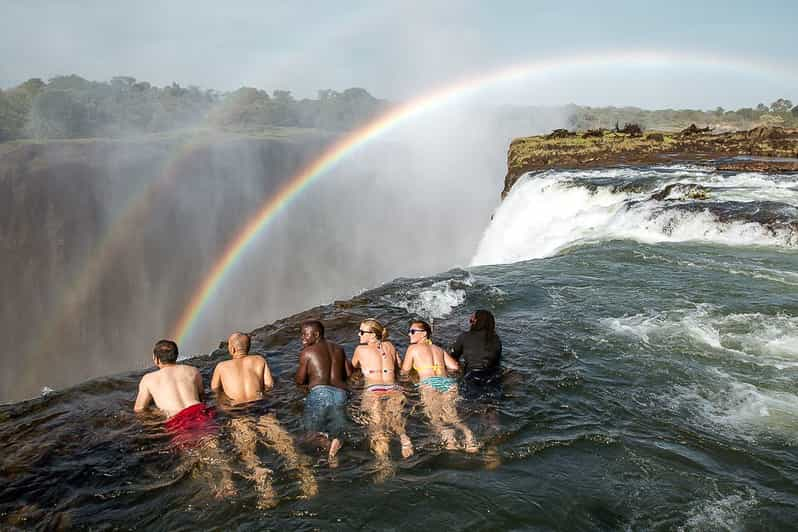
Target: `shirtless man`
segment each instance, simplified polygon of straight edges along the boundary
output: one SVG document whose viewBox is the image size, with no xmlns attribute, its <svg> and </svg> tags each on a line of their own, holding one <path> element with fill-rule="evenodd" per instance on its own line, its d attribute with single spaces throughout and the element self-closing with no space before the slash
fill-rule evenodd
<svg viewBox="0 0 798 532">
<path fill-rule="evenodd" d="M 277 499 L 272 486 L 272 471 L 262 466 L 256 452 L 258 438 L 255 430 L 280 454 L 284 457 L 289 468 L 298 470 L 302 492 L 307 497 L 315 495 L 317 491 L 316 481 L 308 466 L 295 450 L 293 439 L 279 424 L 276 418 L 270 414 L 262 415 L 256 420 L 245 412 L 237 412 L 233 408 L 231 423 L 233 441 L 250 472 L 250 479 L 255 483 L 258 494 L 258 507 L 269 508 L 276 506 Z M 273 388 L 273 379 L 267 362 L 262 356 L 250 353 L 250 336 L 237 331 L 228 338 L 228 350 L 232 359 L 218 363 L 213 374 L 211 385 L 212 390 L 220 396 L 220 402 L 228 402 L 234 405 L 252 404 L 264 398 L 265 392 Z"/>
<path fill-rule="evenodd" d="M 154 346 L 152 359 L 158 370 L 147 374 L 142 377 L 134 407 L 135 412 L 146 411 L 152 401 L 167 417 L 164 428 L 172 434 L 173 442 L 179 448 L 192 448 L 200 445 L 200 458 L 212 463 L 221 461 L 218 452 L 218 443 L 216 439 L 217 426 L 214 420 L 214 412 L 201 402 L 203 394 L 203 382 L 199 371 L 195 367 L 176 363 L 179 354 L 177 344 L 170 340 L 160 340 Z M 230 470 L 222 467 L 222 485 L 217 487 L 216 494 L 220 497 L 234 492 Z"/>
<path fill-rule="evenodd" d="M 259 400 L 264 398 L 264 393 L 273 387 L 273 379 L 267 362 L 262 356 L 249 353 L 250 345 L 250 336 L 237 331 L 228 338 L 228 351 L 233 359 L 221 362 L 215 367 L 211 384 L 212 391 L 225 394 L 232 404 L 240 404 Z"/>
<path fill-rule="evenodd" d="M 401 388 L 395 382 L 400 363 L 398 355 L 393 345 L 387 341 L 387 330 L 376 320 L 369 319 L 360 323 L 359 333 L 360 344 L 353 353 L 352 365 L 356 368 L 360 368 L 364 376 L 366 388 L 363 393 L 361 409 L 369 418 L 369 430 L 371 447 L 381 466 L 389 466 L 389 433 L 392 432 L 400 438 L 402 455 L 406 459 L 414 454 L 412 443 L 405 430 L 405 421 L 403 415 L 405 396 Z"/>
<path fill-rule="evenodd" d="M 295 384 L 308 386 L 309 392 L 305 402 L 304 422 L 306 431 L 321 437 L 328 448 L 328 456 L 331 466 L 342 444 L 341 434 L 345 425 L 344 407 L 347 397 L 347 378 L 352 374 L 352 368 L 343 350 L 339 345 L 324 339 L 324 326 L 319 320 L 309 320 L 301 323 L 301 338 L 303 349 L 299 355 L 299 365 L 295 375 Z"/>
</svg>

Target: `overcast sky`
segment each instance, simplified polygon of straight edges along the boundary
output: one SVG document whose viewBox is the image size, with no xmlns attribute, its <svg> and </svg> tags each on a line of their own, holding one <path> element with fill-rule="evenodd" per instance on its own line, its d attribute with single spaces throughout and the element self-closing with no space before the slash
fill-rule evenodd
<svg viewBox="0 0 798 532">
<path fill-rule="evenodd" d="M 798 1 L 672 1 L 668 2 L 548 1 L 433 2 L 317 1 L 289 2 L 248 1 L 208 2 L 193 0 L 117 2 L 91 1 L 0 0 L 0 87 L 10 87 L 30 78 L 74 73 L 93 80 L 107 80 L 116 75 L 129 75 L 161 86 L 173 82 L 227 91 L 244 86 L 291 90 L 296 96 L 315 96 L 317 89 L 363 87 L 379 98 L 409 99 L 431 88 L 464 77 L 477 76 L 513 63 L 537 61 L 573 54 L 605 54 L 612 50 L 652 50 L 719 55 L 728 58 L 726 67 L 647 67 L 643 65 L 617 65 L 595 69 L 576 69 L 527 82 L 520 79 L 491 93 L 491 98 L 526 104 L 638 105 L 650 108 L 679 107 L 751 106 L 785 96 L 798 101 L 798 63 L 793 55 L 798 47 Z M 728 67 L 736 60 L 772 66 L 767 70 Z"/>
</svg>

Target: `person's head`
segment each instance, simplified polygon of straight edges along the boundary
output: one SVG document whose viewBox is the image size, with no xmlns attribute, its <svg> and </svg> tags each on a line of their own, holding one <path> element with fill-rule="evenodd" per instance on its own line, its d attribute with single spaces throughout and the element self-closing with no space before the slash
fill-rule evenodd
<svg viewBox="0 0 798 532">
<path fill-rule="evenodd" d="M 376 341 L 379 342 L 387 339 L 388 335 L 388 330 L 375 319 L 365 319 L 360 325 L 358 334 L 361 345 Z"/>
<path fill-rule="evenodd" d="M 234 332 L 228 339 L 228 350 L 231 356 L 243 356 L 249 354 L 250 346 L 250 336 L 242 332 Z"/>
<path fill-rule="evenodd" d="M 171 340 L 162 339 L 155 343 L 153 350 L 153 359 L 156 365 L 163 364 L 172 364 L 176 363 L 179 353 L 177 344 Z"/>
<path fill-rule="evenodd" d="M 481 309 L 475 311 L 470 318 L 470 331 L 476 331 L 485 330 L 488 336 L 495 334 L 495 320 L 493 314 L 487 310 Z"/>
<path fill-rule="evenodd" d="M 410 323 L 409 334 L 411 344 L 431 342 L 432 328 L 426 321 L 420 320 L 415 320 Z"/>
<path fill-rule="evenodd" d="M 302 322 L 301 327 L 301 339 L 303 346 L 308 346 L 317 343 L 320 339 L 324 338 L 324 325 L 318 320 L 307 320 Z"/>
</svg>

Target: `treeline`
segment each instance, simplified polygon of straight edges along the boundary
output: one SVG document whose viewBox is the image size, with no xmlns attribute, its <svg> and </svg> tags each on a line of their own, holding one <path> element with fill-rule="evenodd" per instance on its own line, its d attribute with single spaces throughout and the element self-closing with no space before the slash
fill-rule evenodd
<svg viewBox="0 0 798 532">
<path fill-rule="evenodd" d="M 12 89 L 0 92 L 0 141 L 28 138 L 44 139 L 61 138 L 111 137 L 162 132 L 186 127 L 205 126 L 241 131 L 278 127 L 314 128 L 332 131 L 350 130 L 370 120 L 388 107 L 388 102 L 374 98 L 365 89 L 353 88 L 342 91 L 320 90 L 317 98 L 296 100 L 288 90 L 274 90 L 271 94 L 261 89 L 244 87 L 229 93 L 177 85 L 158 87 L 132 77 L 118 76 L 107 82 L 90 81 L 76 75 L 54 77 L 46 82 L 33 78 Z M 610 129 L 619 124 L 636 123 L 646 129 L 677 130 L 695 124 L 719 131 L 750 128 L 759 125 L 778 125 L 798 127 L 798 108 L 788 99 L 781 98 L 768 105 L 761 103 L 754 108 L 727 110 L 719 107 L 713 111 L 665 109 L 653 111 L 630 107 L 588 107 L 573 105 L 565 106 L 568 128 L 583 130 L 604 128 Z M 546 111 L 538 109 L 533 118 L 545 119 Z M 551 108 L 559 117 L 563 108 Z M 505 117 L 509 122 L 519 117 Z"/>
<path fill-rule="evenodd" d="M 111 137 L 161 132 L 192 126 L 210 126 L 243 130 L 271 127 L 317 128 L 334 131 L 349 130 L 377 115 L 387 106 L 387 102 L 375 98 L 363 89 L 353 88 L 340 92 L 329 90 L 318 91 L 318 99 L 296 99 L 287 90 L 274 90 L 270 96 L 266 91 L 253 88 L 242 88 L 227 94 L 211 90 L 202 90 L 197 87 L 182 87 L 176 83 L 162 88 L 125 76 L 115 77 L 107 82 L 90 81 L 76 75 L 54 77 L 46 82 L 35 77 L 12 89 L 0 92 L 0 141 L 27 138 L 47 139 L 56 138 Z"/>
<path fill-rule="evenodd" d="M 780 98 L 769 105 L 761 103 L 754 108 L 742 108 L 735 110 L 728 110 L 718 107 L 712 111 L 682 109 L 646 110 L 634 107 L 588 107 L 573 105 L 566 106 L 568 114 L 568 128 L 574 130 L 584 130 L 604 128 L 610 129 L 619 124 L 639 124 L 645 129 L 668 130 L 680 130 L 694 124 L 720 131 L 746 129 L 764 125 L 791 127 L 798 127 L 798 105 L 794 105 L 789 99 Z"/>
</svg>

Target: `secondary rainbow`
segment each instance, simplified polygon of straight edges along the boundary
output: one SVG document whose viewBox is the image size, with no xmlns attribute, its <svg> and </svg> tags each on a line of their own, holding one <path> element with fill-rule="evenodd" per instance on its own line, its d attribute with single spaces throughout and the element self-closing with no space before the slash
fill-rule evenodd
<svg viewBox="0 0 798 532">
<path fill-rule="evenodd" d="M 186 307 L 175 326 L 173 336 L 181 344 L 191 335 L 193 326 L 214 294 L 244 254 L 247 248 L 268 226 L 270 221 L 303 190 L 353 152 L 367 143 L 405 122 L 424 113 L 447 104 L 492 85 L 535 76 L 566 73 L 573 70 L 605 68 L 618 66 L 631 67 L 694 67 L 724 69 L 749 75 L 754 72 L 778 79 L 797 77 L 794 66 L 772 64 L 757 58 L 747 58 L 679 52 L 639 51 L 635 52 L 608 52 L 601 54 L 563 56 L 545 60 L 519 64 L 442 86 L 389 110 L 370 123 L 345 136 L 331 146 L 317 159 L 295 176 L 266 201 L 225 249 L 221 257 L 206 276 Z"/>
<path fill-rule="evenodd" d="M 112 222 L 93 248 L 83 266 L 62 289 L 59 295 L 59 303 L 52 306 L 54 313 L 42 321 L 41 333 L 31 347 L 33 353 L 52 353 L 56 351 L 54 345 L 65 327 L 69 327 L 79 308 L 85 305 L 96 292 L 97 285 L 110 266 L 127 244 L 129 235 L 138 231 L 144 218 L 148 215 L 153 198 L 163 189 L 173 183 L 177 176 L 182 162 L 191 159 L 194 153 L 209 146 L 213 137 L 201 131 L 189 133 L 185 139 L 180 142 L 163 164 L 161 172 L 147 183 L 142 183 L 128 199 Z"/>
</svg>

